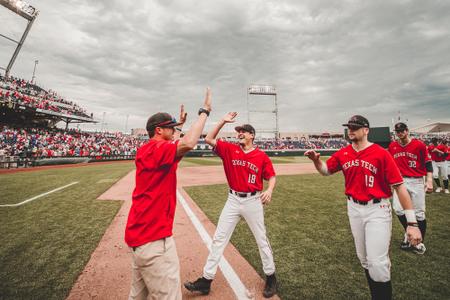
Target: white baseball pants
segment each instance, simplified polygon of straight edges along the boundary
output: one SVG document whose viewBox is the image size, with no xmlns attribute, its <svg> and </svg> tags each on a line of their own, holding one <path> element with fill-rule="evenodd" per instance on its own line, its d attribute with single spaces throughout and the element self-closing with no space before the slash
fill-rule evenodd
<svg viewBox="0 0 450 300">
<path fill-rule="evenodd" d="M 443 180 L 447 180 L 448 174 L 448 170 L 447 161 L 443 161 L 439 162 L 432 161 L 433 169 L 433 178 L 440 178 L 440 176 Z"/>
<path fill-rule="evenodd" d="M 368 269 L 371 278 L 377 282 L 385 282 L 390 281 L 390 271 L 391 263 L 389 257 L 389 248 L 391 236 L 392 223 L 391 206 L 389 199 L 383 199 L 380 203 L 363 205 L 355 203 L 351 200 L 347 201 L 348 214 L 357 254 L 363 268 Z"/>
<path fill-rule="evenodd" d="M 425 220 L 425 188 L 424 181 L 423 177 L 414 178 L 408 177 L 404 177 L 404 182 L 408 192 L 409 192 L 415 212 L 416 217 L 419 222 Z M 399 216 L 404 215 L 404 211 L 402 207 L 397 194 L 394 189 L 393 200 L 393 206 L 395 214 Z"/>
<path fill-rule="evenodd" d="M 210 252 L 203 270 L 203 276 L 207 279 L 214 279 L 219 262 L 236 226 L 242 216 L 246 221 L 256 240 L 263 266 L 263 270 L 266 275 L 270 275 L 275 272 L 275 268 L 272 250 L 266 235 L 266 230 L 264 222 L 264 209 L 260 197 L 260 192 L 254 196 L 243 198 L 237 196 L 229 193 L 228 198 L 220 216 L 211 247 Z"/>
</svg>

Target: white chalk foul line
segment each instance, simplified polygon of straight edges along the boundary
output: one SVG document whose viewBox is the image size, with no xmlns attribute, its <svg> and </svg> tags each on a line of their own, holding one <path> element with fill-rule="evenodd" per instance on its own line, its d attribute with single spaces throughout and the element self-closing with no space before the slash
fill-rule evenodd
<svg viewBox="0 0 450 300">
<path fill-rule="evenodd" d="M 219 263 L 219 268 L 221 269 L 224 276 L 238 299 L 250 299 L 247 295 L 247 289 L 229 263 L 223 255 Z M 178 201 L 181 203 L 186 213 L 195 227 L 203 241 L 206 245 L 209 250 L 212 243 L 212 239 L 211 238 L 204 227 L 189 206 L 184 198 L 181 193 L 177 190 Z"/>
<path fill-rule="evenodd" d="M 73 182 L 69 184 L 52 190 L 36 196 L 28 199 L 22 202 L 14 204 L 10 204 L 0 205 L 0 207 L 16 207 L 27 203 L 42 197 L 47 195 L 58 191 L 73 185 L 78 183 L 80 182 Z"/>
</svg>

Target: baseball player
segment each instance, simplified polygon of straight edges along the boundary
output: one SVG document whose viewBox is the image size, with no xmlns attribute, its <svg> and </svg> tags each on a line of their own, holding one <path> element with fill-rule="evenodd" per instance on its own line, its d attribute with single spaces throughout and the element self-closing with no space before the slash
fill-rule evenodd
<svg viewBox="0 0 450 300">
<path fill-rule="evenodd" d="M 357 255 L 365 271 L 371 294 L 372 299 L 392 299 L 392 290 L 390 274 L 389 243 L 390 244 L 392 222 L 391 207 L 389 199 L 392 195 L 391 186 L 395 189 L 399 197 L 400 202 L 404 210 L 408 226 L 406 230 L 408 239 L 413 246 L 421 242 L 421 236 L 409 195 L 403 183 L 403 179 L 391 155 L 381 147 L 368 141 L 369 123 L 367 119 L 359 115 L 354 115 L 347 123 L 342 125 L 348 127 L 348 136 L 352 144 L 341 149 L 334 154 L 324 163 L 320 159 L 320 154 L 311 149 L 305 153 L 313 162 L 319 173 L 326 176 L 342 171 L 345 178 L 345 193 L 348 199 L 347 206 L 350 225 L 356 248 Z"/>
<path fill-rule="evenodd" d="M 263 295 L 267 298 L 272 297 L 277 291 L 276 285 L 275 268 L 272 250 L 266 235 L 263 204 L 268 204 L 271 200 L 272 194 L 276 181 L 273 166 L 267 154 L 255 147 L 253 143 L 255 136 L 255 129 L 249 124 L 236 127 L 237 137 L 239 141 L 238 145 L 215 138 L 223 126 L 227 123 L 233 123 L 237 113 L 233 112 L 227 114 L 206 137 L 205 141 L 212 146 L 215 152 L 222 160 L 227 180 L 230 187 L 226 203 L 221 213 L 207 260 L 203 270 L 203 276 L 193 282 L 185 282 L 185 286 L 188 290 L 208 294 L 217 270 L 218 264 L 236 226 L 242 216 L 246 221 L 256 240 L 263 265 L 263 270 L 267 277 Z M 268 181 L 268 189 L 262 193 L 263 185 L 263 179 Z"/>
<path fill-rule="evenodd" d="M 136 186 L 132 195 L 132 202 L 127 221 L 125 232 L 125 240 L 130 248 L 132 256 L 132 281 L 129 299 L 164 299 L 168 300 L 181 299 L 181 292 L 179 264 L 175 243 L 172 237 L 172 233 L 176 203 L 176 172 L 179 162 L 185 154 L 194 148 L 201 134 L 208 116 L 211 109 L 211 93 L 208 88 L 203 106 L 199 111 L 199 116 L 182 139 L 176 139 L 179 135 L 175 129 L 182 126 L 186 119 L 186 114 L 182 105 L 179 122 L 167 113 L 156 113 L 148 119 L 146 128 L 150 137 L 149 141 L 138 149 L 135 160 L 136 168 Z"/>
<path fill-rule="evenodd" d="M 433 170 L 431 159 L 428 153 L 427 146 L 420 140 L 410 138 L 409 133 L 409 129 L 405 123 L 400 122 L 393 126 L 398 140 L 391 143 L 388 150 L 393 157 L 400 171 L 414 207 L 416 217 L 423 241 L 425 237 L 427 223 L 425 216 L 425 192 L 430 193 L 433 191 L 433 182 L 432 178 Z M 394 211 L 405 230 L 407 229 L 407 222 L 404 211 L 401 205 L 396 192 L 394 192 L 393 199 L 393 205 Z M 400 246 L 401 249 L 406 250 L 412 249 L 416 254 L 424 254 L 426 250 L 426 246 L 422 242 L 413 247 L 410 246 L 405 233 L 405 237 Z M 425 187 L 424 186 L 424 176 L 426 176 Z"/>
<path fill-rule="evenodd" d="M 433 163 L 433 174 L 434 180 L 437 186 L 435 192 L 440 193 L 442 190 L 440 180 L 442 177 L 444 187 L 444 191 L 447 195 L 449 192 L 449 183 L 447 171 L 447 164 L 446 160 L 447 146 L 441 143 L 438 144 L 438 138 L 432 138 L 432 144 L 429 145 L 428 150 L 431 156 Z"/>
</svg>

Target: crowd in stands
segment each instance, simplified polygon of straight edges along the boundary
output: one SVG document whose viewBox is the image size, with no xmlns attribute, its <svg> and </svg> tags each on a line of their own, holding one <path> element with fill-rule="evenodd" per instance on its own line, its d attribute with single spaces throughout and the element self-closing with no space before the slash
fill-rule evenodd
<svg viewBox="0 0 450 300">
<path fill-rule="evenodd" d="M 140 137 L 136 137 L 118 132 L 117 133 L 99 132 L 83 132 L 76 130 L 65 131 L 58 129 L 39 129 L 35 128 L 29 129 L 21 129 L 5 126 L 0 128 L 0 154 L 3 156 L 15 156 L 25 158 L 70 157 L 100 156 L 135 155 L 137 149 L 146 141 Z M 344 138 L 335 138 L 309 137 L 298 140 L 282 139 L 283 140 L 265 139 L 256 140 L 255 143 L 261 150 L 288 150 L 311 149 L 339 149 L 349 144 Z M 421 135 L 416 137 L 428 144 L 434 135 Z M 198 150 L 210 149 L 203 140 L 199 140 Z"/>
<path fill-rule="evenodd" d="M 85 109 L 82 108 L 75 103 L 71 101 L 66 100 L 55 92 L 51 90 L 47 91 L 32 83 L 23 79 L 12 77 L 7 78 L 1 75 L 0 76 L 0 101 L 11 102 L 26 106 L 69 115 L 82 116 L 80 117 L 92 118 L 92 114 L 88 115 Z"/>
<path fill-rule="evenodd" d="M 42 129 L 19 129 L 9 128 L 5 126 L 0 130 L 0 150 L 3 156 L 16 156 L 24 158 L 67 157 L 100 156 L 129 155 L 134 155 L 143 142 L 143 141 L 122 133 L 92 133 L 76 131 L 76 130 L 69 131 Z"/>
</svg>

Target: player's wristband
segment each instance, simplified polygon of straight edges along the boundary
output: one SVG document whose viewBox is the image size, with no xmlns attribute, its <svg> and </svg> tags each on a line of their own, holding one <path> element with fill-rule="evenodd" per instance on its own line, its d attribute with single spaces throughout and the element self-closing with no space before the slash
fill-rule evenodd
<svg viewBox="0 0 450 300">
<path fill-rule="evenodd" d="M 416 216 L 415 217 L 415 212 L 416 211 L 408 209 L 410 210 L 405 210 L 404 213 L 405 211 L 405 215 L 408 225 L 410 224 L 408 223 L 417 223 Z"/>
<path fill-rule="evenodd" d="M 408 221 L 407 226 L 418 227 L 419 227 L 418 223 L 409 223 Z"/>
<path fill-rule="evenodd" d="M 203 113 L 205 113 L 207 116 L 208 118 L 210 114 L 210 111 L 206 109 L 202 108 L 200 108 L 198 112 L 198 116 L 199 115 Z"/>
</svg>

